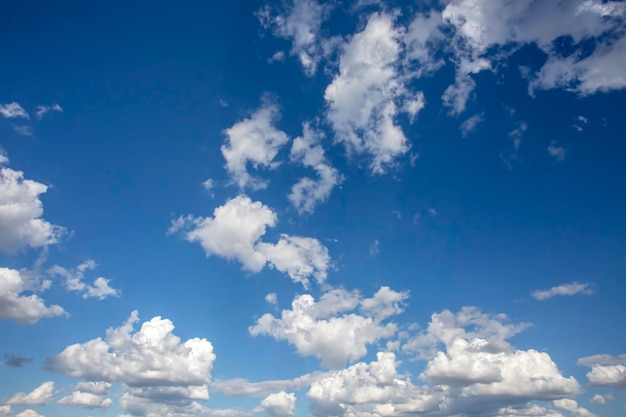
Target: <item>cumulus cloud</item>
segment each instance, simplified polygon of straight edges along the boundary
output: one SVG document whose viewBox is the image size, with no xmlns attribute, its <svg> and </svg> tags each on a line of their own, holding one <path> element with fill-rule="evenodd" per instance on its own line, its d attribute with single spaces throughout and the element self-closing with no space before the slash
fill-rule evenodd
<svg viewBox="0 0 626 417">
<path fill-rule="evenodd" d="M 269 335 L 278 340 L 285 340 L 296 348 L 301 356 L 313 356 L 321 360 L 323 367 L 340 367 L 348 361 L 352 362 L 364 356 L 367 352 L 367 347 L 379 340 L 393 336 L 398 328 L 395 323 L 383 323 L 382 321 L 392 315 L 402 312 L 400 303 L 408 297 L 408 293 L 399 293 L 383 286 L 371 299 L 364 299 L 358 292 L 337 289 L 324 293 L 318 302 L 309 294 L 299 295 L 294 298 L 291 310 L 283 310 L 280 317 L 275 317 L 269 313 L 262 316 L 249 330 L 252 336 Z M 361 315 L 354 310 L 361 309 Z"/>
<path fill-rule="evenodd" d="M 439 346 L 443 345 L 448 346 L 459 337 L 467 340 L 476 339 L 482 339 L 488 342 L 482 349 L 491 352 L 511 352 L 512 348 L 507 339 L 519 333 L 531 325 L 527 323 L 512 324 L 505 314 L 490 315 L 475 307 L 469 306 L 463 308 L 456 314 L 448 310 L 432 314 L 431 320 L 426 329 L 410 337 L 403 346 L 403 350 L 409 353 L 416 353 L 419 359 L 430 359 L 435 356 Z"/>
<path fill-rule="evenodd" d="M 226 143 L 221 147 L 221 151 L 226 161 L 226 169 L 230 174 L 234 183 L 242 189 L 246 187 L 254 189 L 262 189 L 267 186 L 267 182 L 249 175 L 248 164 L 257 169 L 261 167 L 271 169 L 278 165 L 274 160 L 280 148 L 288 142 L 289 138 L 285 133 L 277 129 L 274 124 L 280 115 L 278 107 L 267 100 L 250 117 L 238 122 L 224 131 L 226 138 Z"/>
<path fill-rule="evenodd" d="M 272 29 L 276 36 L 290 40 L 292 44 L 290 54 L 297 57 L 307 75 L 311 76 L 315 74 L 321 59 L 328 54 L 332 45 L 332 41 L 322 38 L 320 33 L 321 25 L 328 15 L 331 8 L 328 4 L 321 4 L 314 0 L 291 0 L 285 3 L 285 9 L 277 13 L 268 7 L 261 9 L 257 14 L 261 24 L 267 29 Z"/>
<path fill-rule="evenodd" d="M 324 202 L 328 199 L 334 187 L 340 184 L 344 178 L 337 170 L 328 164 L 325 157 L 323 147 L 319 144 L 323 138 L 323 133 L 312 128 L 309 123 L 303 123 L 303 136 L 294 139 L 290 154 L 290 158 L 292 162 L 297 162 L 306 167 L 314 169 L 317 174 L 317 179 L 306 177 L 300 178 L 297 183 L 293 185 L 291 192 L 288 197 L 289 200 L 300 214 L 313 212 L 317 204 Z"/>
<path fill-rule="evenodd" d="M 31 406 L 41 406 L 46 404 L 55 395 L 54 382 L 50 381 L 43 383 L 32 391 L 28 393 L 19 392 L 11 396 L 5 403 L 9 405 Z"/>
<path fill-rule="evenodd" d="M 208 387 L 215 358 L 212 344 L 206 339 L 194 338 L 183 341 L 173 333 L 174 326 L 171 321 L 157 316 L 143 323 L 138 331 L 133 332 L 134 325 L 139 319 L 137 311 L 133 311 L 129 319 L 120 327 L 107 329 L 105 340 L 98 338 L 68 346 L 59 354 L 46 359 L 46 368 L 52 371 L 89 381 L 121 382 L 129 388 L 128 395 L 153 401 L 170 398 L 182 400 L 189 399 L 208 399 Z M 96 385 L 90 389 L 86 384 L 77 386 L 77 391 L 102 396 L 109 389 L 107 385 Z"/>
<path fill-rule="evenodd" d="M 7 268 L 0 267 L 0 318 L 14 320 L 22 324 L 33 324 L 44 318 L 61 316 L 67 314 L 63 308 L 57 305 L 47 306 L 42 298 L 35 294 L 25 295 L 24 293 L 31 290 L 31 283 L 26 279 L 22 275 L 19 271 Z"/>
<path fill-rule="evenodd" d="M 626 389 L 626 354 L 616 356 L 605 354 L 579 358 L 578 364 L 590 367 L 591 371 L 586 374 L 590 384 L 594 386 L 607 387 L 611 387 L 619 389 Z"/>
<path fill-rule="evenodd" d="M 573 377 L 564 377 L 548 355 L 534 350 L 516 350 L 503 341 L 496 343 L 494 339 L 503 339 L 516 333 L 511 327 L 505 330 L 503 323 L 504 317 L 484 315 L 472 308 L 465 308 L 461 313 L 452 316 L 445 312 L 440 314 L 447 317 L 448 324 L 455 323 L 456 329 L 443 325 L 443 317 L 435 314 L 429 328 L 435 338 L 443 342 L 443 350 L 437 352 L 427 363 L 421 378 L 432 384 L 419 386 L 413 384 L 408 375 L 399 373 L 397 368 L 400 363 L 393 352 L 379 352 L 375 361 L 368 363 L 356 363 L 345 369 L 328 374 L 313 382 L 307 395 L 311 401 L 311 410 L 315 416 L 370 416 L 381 417 L 423 413 L 446 416 L 469 415 L 530 416 L 549 415 L 554 410 L 533 405 L 532 401 L 557 401 L 555 408 L 564 403 L 558 402 L 581 392 L 581 387 Z M 586 410 L 577 406 L 572 416 L 582 415 Z M 462 326 L 477 327 L 471 331 L 464 330 Z M 476 337 L 479 333 L 491 339 Z"/>
<path fill-rule="evenodd" d="M 558 285 L 546 290 L 537 290 L 532 292 L 531 295 L 536 299 L 542 301 L 549 299 L 556 296 L 570 296 L 579 294 L 588 295 L 592 294 L 593 292 L 588 283 L 583 283 L 573 282 L 566 284 Z"/>
<path fill-rule="evenodd" d="M 21 107 L 20 103 L 14 102 L 6 104 L 0 104 L 0 113 L 4 118 L 8 118 L 12 119 L 17 118 L 22 118 L 29 119 L 29 116 L 25 109 Z"/>
<path fill-rule="evenodd" d="M 80 293 L 83 298 L 97 298 L 101 300 L 108 297 L 119 297 L 120 291 L 109 286 L 110 279 L 99 277 L 94 280 L 92 285 L 84 283 L 84 276 L 86 271 L 94 270 L 97 266 L 94 260 L 87 260 L 72 270 L 68 270 L 59 266 L 55 266 L 49 269 L 49 274 L 62 276 L 65 280 L 66 290 Z"/>
<path fill-rule="evenodd" d="M 0 167 L 0 250 L 9 253 L 14 253 L 23 248 L 28 247 L 35 248 L 57 243 L 65 231 L 62 227 L 56 226 L 41 218 L 43 214 L 43 205 L 39 196 L 47 191 L 48 187 L 41 183 L 24 178 L 24 172 L 16 171 L 6 167 Z M 3 154 L 0 158 L 0 164 L 6 163 L 8 159 Z"/>
<path fill-rule="evenodd" d="M 37 108 L 36 115 L 37 119 L 41 119 L 47 114 L 51 112 L 63 112 L 63 111 L 62 107 L 58 104 L 54 104 L 50 106 L 37 106 Z"/>
<path fill-rule="evenodd" d="M 199 243 L 203 248 L 207 256 L 214 255 L 237 260 L 242 263 L 244 269 L 253 272 L 258 272 L 267 265 L 289 275 L 292 280 L 308 287 L 311 276 L 319 283 L 325 282 L 330 262 L 328 251 L 317 239 L 283 234 L 275 244 L 262 241 L 268 227 L 274 227 L 277 221 L 277 216 L 271 209 L 260 202 L 254 202 L 247 196 L 239 195 L 214 210 L 213 217 L 195 217 L 191 216 L 181 217 L 173 222 L 169 233 L 183 232 L 186 241 Z"/>
<path fill-rule="evenodd" d="M 251 382 L 242 378 L 238 378 L 222 380 L 217 379 L 211 384 L 211 388 L 215 391 L 223 393 L 229 396 L 242 397 L 264 397 L 280 391 L 291 390 L 299 390 L 310 385 L 315 381 L 327 375 L 327 373 L 318 371 L 297 377 L 293 379 L 277 380 L 271 380 L 255 382 Z"/>
<path fill-rule="evenodd" d="M 265 411 L 272 417 L 290 417 L 294 416 L 295 412 L 296 398 L 294 393 L 286 393 L 285 390 L 268 396 L 261 402 L 261 408 Z"/>
<path fill-rule="evenodd" d="M 400 64 L 401 50 L 401 31 L 394 26 L 394 17 L 389 14 L 372 14 L 365 28 L 343 44 L 339 65 L 339 72 L 327 88 L 324 96 L 329 108 L 327 118 L 335 133 L 336 140 L 344 144 L 348 152 L 357 155 L 364 155 L 370 158 L 370 169 L 377 174 L 384 173 L 395 160 L 409 150 L 408 141 L 396 120 L 406 91 L 403 80 L 397 68 Z"/>
<path fill-rule="evenodd" d="M 15 417 L 44 417 L 44 416 L 31 409 L 27 409 L 15 415 Z"/>
</svg>

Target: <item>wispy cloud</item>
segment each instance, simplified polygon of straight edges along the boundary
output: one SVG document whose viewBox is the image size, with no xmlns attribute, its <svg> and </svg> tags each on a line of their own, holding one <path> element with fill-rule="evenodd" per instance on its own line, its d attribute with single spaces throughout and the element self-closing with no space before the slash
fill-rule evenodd
<svg viewBox="0 0 626 417">
<path fill-rule="evenodd" d="M 548 147 L 547 149 L 548 153 L 558 161 L 563 161 L 565 158 L 566 150 L 562 147 L 557 145 L 555 141 L 552 141 Z"/>
<path fill-rule="evenodd" d="M 546 290 L 537 290 L 532 292 L 531 295 L 536 299 L 542 301 L 549 299 L 556 296 L 570 296 L 580 294 L 589 295 L 593 293 L 593 291 L 590 287 L 588 283 L 584 283 L 572 282 L 573 283 L 564 284 L 557 286 L 551 288 Z"/>
<path fill-rule="evenodd" d="M 63 111 L 62 107 L 58 104 L 53 104 L 55 105 L 47 106 L 37 106 L 36 115 L 37 119 L 42 119 L 47 113 L 54 112 L 63 112 Z"/>
<path fill-rule="evenodd" d="M 0 114 L 5 118 L 11 118 L 9 119 L 18 118 L 22 118 L 29 119 L 29 116 L 25 109 L 21 107 L 20 103 L 14 102 L 6 104 L 0 104 Z"/>
</svg>

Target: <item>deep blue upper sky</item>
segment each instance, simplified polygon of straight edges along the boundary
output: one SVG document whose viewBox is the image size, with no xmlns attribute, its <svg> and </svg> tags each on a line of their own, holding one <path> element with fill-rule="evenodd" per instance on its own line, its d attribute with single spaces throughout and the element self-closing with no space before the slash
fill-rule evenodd
<svg viewBox="0 0 626 417">
<path fill-rule="evenodd" d="M 246 416 L 265 413 L 272 417 L 312 416 L 387 417 L 403 414 L 458 416 L 621 416 L 626 406 L 626 310 L 626 179 L 623 107 L 626 100 L 626 2 L 593 0 L 392 2 L 376 1 L 318 3 L 314 0 L 293 0 L 278 2 L 6 2 L 0 5 L 0 328 L 0 416 Z"/>
</svg>

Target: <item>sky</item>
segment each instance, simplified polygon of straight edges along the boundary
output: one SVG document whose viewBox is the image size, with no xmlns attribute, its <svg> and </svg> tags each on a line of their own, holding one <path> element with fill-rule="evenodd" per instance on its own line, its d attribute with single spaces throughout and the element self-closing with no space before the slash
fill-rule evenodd
<svg viewBox="0 0 626 417">
<path fill-rule="evenodd" d="M 626 2 L 598 0 L 250 1 L 31 2 L 1 2 L 0 8 L 0 417 L 194 417 L 408 417 L 617 417 L 626 414 L 626 117 Z"/>
</svg>

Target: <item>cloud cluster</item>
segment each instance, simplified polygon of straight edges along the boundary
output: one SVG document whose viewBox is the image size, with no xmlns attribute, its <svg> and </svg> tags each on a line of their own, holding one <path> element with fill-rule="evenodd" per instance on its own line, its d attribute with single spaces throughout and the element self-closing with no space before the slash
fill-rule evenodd
<svg viewBox="0 0 626 417">
<path fill-rule="evenodd" d="M 381 339 L 392 337 L 397 331 L 396 323 L 382 323 L 387 318 L 403 311 L 401 304 L 409 295 L 405 292 L 396 292 L 384 286 L 371 298 L 365 299 L 356 291 L 337 289 L 327 292 L 317 301 L 309 294 L 297 295 L 293 301 L 291 310 L 282 310 L 280 318 L 268 313 L 262 316 L 249 330 L 252 336 L 269 335 L 278 340 L 285 340 L 296 348 L 301 356 L 313 356 L 321 360 L 323 366 L 332 367 L 341 367 L 348 361 L 352 362 L 366 355 L 368 346 Z"/>
<path fill-rule="evenodd" d="M 239 195 L 215 209 L 212 217 L 195 217 L 191 216 L 181 217 L 173 222 L 169 232 L 174 233 L 182 231 L 186 241 L 199 243 L 207 254 L 237 260 L 242 263 L 244 269 L 253 272 L 257 272 L 267 265 L 289 275 L 292 280 L 308 287 L 311 276 L 320 284 L 325 281 L 330 263 L 330 259 L 327 248 L 316 239 L 307 237 L 293 236 L 282 234 L 277 243 L 269 243 L 262 240 L 268 227 L 274 227 L 277 221 L 277 215 L 271 209 L 260 202 L 254 202 L 247 196 Z"/>
<path fill-rule="evenodd" d="M 71 270 L 58 266 L 54 266 L 47 271 L 52 275 L 58 275 L 65 278 L 65 285 L 67 290 L 80 293 L 83 298 L 97 298 L 101 300 L 108 297 L 119 297 L 120 291 L 109 286 L 110 279 L 99 277 L 94 280 L 92 285 L 87 284 L 83 281 L 85 272 L 96 268 L 96 263 L 92 260 L 87 260 Z"/>
<path fill-rule="evenodd" d="M 46 362 L 47 369 L 87 381 L 99 381 L 90 386 L 86 384 L 79 384 L 73 394 L 62 399 L 64 404 L 88 407 L 107 407 L 110 402 L 104 397 L 108 393 L 109 383 L 116 382 L 123 383 L 126 389 L 120 402 L 123 408 L 137 415 L 148 415 L 151 409 L 160 407 L 165 403 L 176 403 L 183 407 L 192 407 L 193 400 L 205 400 L 209 398 L 208 387 L 215 358 L 212 345 L 207 339 L 195 338 L 183 342 L 179 337 L 173 334 L 174 326 L 170 320 L 157 317 L 143 323 L 138 331 L 133 333 L 134 324 L 139 321 L 138 314 L 135 310 L 125 324 L 119 327 L 107 330 L 105 340 L 99 338 L 80 344 L 69 345 L 60 354 L 48 358 Z M 143 414 L 137 414 L 137 409 L 144 410 Z"/>
<path fill-rule="evenodd" d="M 590 367 L 591 371 L 586 375 L 591 385 L 602 387 L 611 387 L 619 389 L 626 390 L 626 354 L 616 356 L 605 354 L 600 354 L 582 358 L 578 360 L 578 364 Z"/>
</svg>

